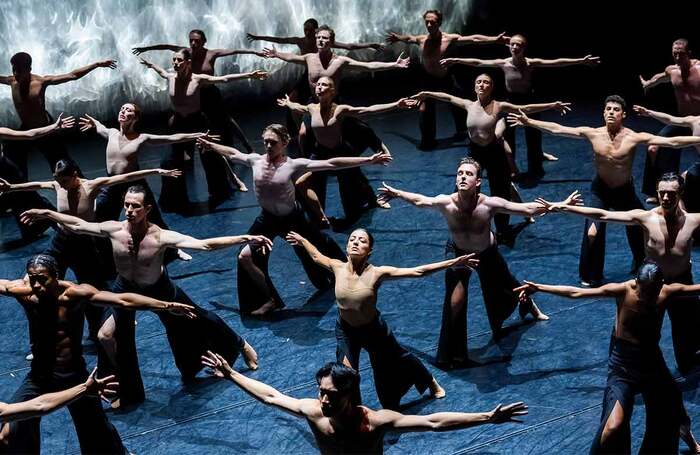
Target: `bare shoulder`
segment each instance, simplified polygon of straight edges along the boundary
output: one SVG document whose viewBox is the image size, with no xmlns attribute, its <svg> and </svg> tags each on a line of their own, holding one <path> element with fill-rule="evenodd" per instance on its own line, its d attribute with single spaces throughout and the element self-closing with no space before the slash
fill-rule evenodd
<svg viewBox="0 0 700 455">
<path fill-rule="evenodd" d="M 299 399 L 299 409 L 301 413 L 311 420 L 316 420 L 322 418 L 323 416 L 320 403 L 318 399 L 308 398 Z"/>
<path fill-rule="evenodd" d="M 59 284 L 64 287 L 64 291 L 61 296 L 64 299 L 69 300 L 67 301 L 78 299 L 88 298 L 94 295 L 98 290 L 98 289 L 88 284 L 78 284 L 68 281 L 60 281 Z"/>
</svg>

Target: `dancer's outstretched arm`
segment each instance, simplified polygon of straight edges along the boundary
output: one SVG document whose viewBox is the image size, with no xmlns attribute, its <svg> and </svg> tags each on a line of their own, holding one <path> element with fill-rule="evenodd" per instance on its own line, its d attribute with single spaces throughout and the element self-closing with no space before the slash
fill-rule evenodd
<svg viewBox="0 0 700 455">
<path fill-rule="evenodd" d="M 56 75 L 49 75 L 43 76 L 43 83 L 46 85 L 57 85 L 76 80 L 83 77 L 95 69 L 103 67 L 105 68 L 116 69 L 117 65 L 115 60 L 108 59 L 93 63 L 89 65 L 76 69 L 64 74 Z"/>
<path fill-rule="evenodd" d="M 63 117 L 63 113 L 61 113 L 55 122 L 46 126 L 23 131 L 10 129 L 5 127 L 0 127 L 0 139 L 7 140 L 34 140 L 54 132 L 72 128 L 75 124 L 74 116 Z"/>
<path fill-rule="evenodd" d="M 376 272 L 380 275 L 380 280 L 406 278 L 420 278 L 447 268 L 460 266 L 470 268 L 478 267 L 479 261 L 476 257 L 476 253 L 472 253 L 466 255 L 460 256 L 456 258 L 409 268 L 401 268 L 390 266 L 380 266 L 376 268 Z"/>
<path fill-rule="evenodd" d="M 286 236 L 287 242 L 294 246 L 299 246 L 303 247 L 315 263 L 327 269 L 332 271 L 334 267 L 342 266 L 343 262 L 339 260 L 328 257 L 324 255 L 312 244 L 306 239 L 296 232 L 290 231 Z"/>
</svg>

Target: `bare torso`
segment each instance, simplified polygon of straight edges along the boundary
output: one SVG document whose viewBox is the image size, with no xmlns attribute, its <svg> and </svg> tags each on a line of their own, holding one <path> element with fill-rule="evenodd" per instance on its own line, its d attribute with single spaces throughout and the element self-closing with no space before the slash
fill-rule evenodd
<svg viewBox="0 0 700 455">
<path fill-rule="evenodd" d="M 678 277 L 687 272 L 691 266 L 692 233 L 700 224 L 700 214 L 688 213 L 678 207 L 678 215 L 670 220 L 665 219 L 660 207 L 645 213 L 642 225 L 645 232 L 645 247 L 647 256 L 659 263 L 665 277 L 670 278 Z"/>
<path fill-rule="evenodd" d="M 109 128 L 108 141 L 106 149 L 106 167 L 108 175 L 119 175 L 139 170 L 138 152 L 145 140 L 146 136 L 137 133 L 131 138 L 123 134 L 117 129 Z"/>
<path fill-rule="evenodd" d="M 447 222 L 452 240 L 457 248 L 468 253 L 479 253 L 485 250 L 495 243 L 495 239 L 491 229 L 491 221 L 494 215 L 494 211 L 488 204 L 489 197 L 482 194 L 477 195 L 478 200 L 473 210 L 469 211 L 460 207 L 458 193 L 440 196 L 440 210 Z"/>
<path fill-rule="evenodd" d="M 199 74 L 215 75 L 215 68 L 216 54 L 211 50 L 205 48 L 200 52 L 192 52 L 192 72 Z"/>
<path fill-rule="evenodd" d="M 340 88 L 339 87 L 342 70 L 345 65 L 345 59 L 333 54 L 331 54 L 330 60 L 321 59 L 321 54 L 318 52 L 306 54 L 306 61 L 308 72 L 308 81 L 311 94 L 315 93 L 315 87 L 318 80 L 322 77 L 328 77 L 334 80 L 336 91 Z"/>
<path fill-rule="evenodd" d="M 335 294 L 340 317 L 351 326 L 361 326 L 372 322 L 376 316 L 376 301 L 380 275 L 374 266 L 368 264 L 359 276 L 354 272 L 350 263 L 343 263 L 342 265 L 333 269 L 335 276 Z"/>
<path fill-rule="evenodd" d="M 506 61 L 502 68 L 505 78 L 505 86 L 508 93 L 527 94 L 532 91 L 532 74 L 533 68 L 526 58 L 525 58 L 523 63 L 515 65 L 512 58 L 506 58 Z"/>
<path fill-rule="evenodd" d="M 125 279 L 140 286 L 145 287 L 156 283 L 160 278 L 163 272 L 163 258 L 166 248 L 161 240 L 162 229 L 155 225 L 149 223 L 148 229 L 145 235 L 141 236 L 132 235 L 127 220 L 120 222 L 113 222 L 103 223 L 110 226 L 110 237 L 116 269 L 118 274 Z"/>
<path fill-rule="evenodd" d="M 14 78 L 11 78 L 11 87 L 13 103 L 17 113 L 24 128 L 35 128 L 48 125 L 49 119 L 45 107 L 45 90 L 46 86 L 42 77 L 32 74 L 28 86 L 28 90 L 20 85 Z"/>
<path fill-rule="evenodd" d="M 636 149 L 639 142 L 635 132 L 629 129 L 624 127 L 612 139 L 606 127 L 594 128 L 587 136 L 592 145 L 594 156 L 594 163 L 596 168 L 597 174 L 606 185 L 611 188 L 616 188 L 622 186 L 631 182 L 632 176 L 632 166 Z"/>
<path fill-rule="evenodd" d="M 277 216 L 284 216 L 289 214 L 295 209 L 296 203 L 295 189 L 294 182 L 299 176 L 299 172 L 294 164 L 294 160 L 285 156 L 283 160 L 274 163 L 269 160 L 268 155 L 263 155 L 256 159 L 252 163 L 253 180 L 256 197 L 260 206 L 265 210 Z"/>
<path fill-rule="evenodd" d="M 342 119 L 337 116 L 337 107 L 334 103 L 327 111 L 323 110 L 320 104 L 310 104 L 308 106 L 311 119 L 311 125 L 317 142 L 325 148 L 334 149 L 340 145 L 342 141 L 342 130 L 341 132 Z"/>
<path fill-rule="evenodd" d="M 184 117 L 201 111 L 200 94 L 200 83 L 198 78 L 194 74 L 187 78 L 180 78 L 174 73 L 168 74 L 168 89 L 171 102 L 174 111 Z"/>
<path fill-rule="evenodd" d="M 467 128 L 470 140 L 476 144 L 485 146 L 491 144 L 495 139 L 496 125 L 498 121 L 500 112 L 500 104 L 496 101 L 492 100 L 485 106 L 478 101 L 467 102 L 465 107 L 467 111 Z"/>
<path fill-rule="evenodd" d="M 307 421 L 313 433 L 321 454 L 340 454 L 344 453 L 353 454 L 383 454 L 383 444 L 384 430 L 372 424 L 371 417 L 373 411 L 363 406 L 358 406 L 357 410 L 361 415 L 360 420 L 355 428 L 345 429 L 334 427 L 330 418 L 323 416 L 319 403 L 317 411 L 307 414 Z"/>
<path fill-rule="evenodd" d="M 692 59 L 688 75 L 685 79 L 678 64 L 667 67 L 666 72 L 670 77 L 677 103 L 678 109 L 680 115 L 700 115 L 700 60 Z"/>
<path fill-rule="evenodd" d="M 448 71 L 440 63 L 452 41 L 452 35 L 440 32 L 439 36 L 433 37 L 429 35 L 423 35 L 418 38 L 421 54 L 421 62 L 426 72 L 431 75 L 437 77 L 443 77 L 447 75 Z"/>
<path fill-rule="evenodd" d="M 54 185 L 57 197 L 57 212 L 63 213 L 81 218 L 87 221 L 93 221 L 95 217 L 95 202 L 97 195 L 97 188 L 90 180 L 84 179 L 80 179 L 80 184 L 76 188 L 69 191 L 62 188 L 55 182 Z"/>
</svg>

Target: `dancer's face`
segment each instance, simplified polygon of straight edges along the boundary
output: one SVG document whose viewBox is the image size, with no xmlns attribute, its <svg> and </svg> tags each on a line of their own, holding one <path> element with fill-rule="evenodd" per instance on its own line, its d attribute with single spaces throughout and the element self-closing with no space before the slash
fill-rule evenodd
<svg viewBox="0 0 700 455">
<path fill-rule="evenodd" d="M 319 79 L 316 84 L 315 93 L 318 98 L 325 97 L 329 97 L 333 99 L 335 95 L 335 85 L 334 81 L 330 78 L 324 76 Z"/>
<path fill-rule="evenodd" d="M 511 53 L 511 56 L 515 57 L 520 56 L 524 53 L 526 46 L 526 42 L 524 38 L 518 35 L 511 37 L 509 44 L 509 48 Z"/>
<path fill-rule="evenodd" d="M 672 48 L 672 56 L 676 64 L 680 64 L 685 63 L 689 61 L 689 54 L 687 49 L 687 45 L 683 42 L 674 42 Z"/>
<path fill-rule="evenodd" d="M 151 206 L 145 203 L 145 195 L 142 193 L 137 193 L 127 192 L 125 196 L 124 205 L 125 217 L 130 224 L 136 224 L 143 223 L 151 209 Z"/>
<path fill-rule="evenodd" d="M 359 229 L 352 232 L 349 237 L 346 247 L 346 254 L 350 257 L 366 258 L 371 254 L 372 250 L 371 242 L 366 231 Z"/>
<path fill-rule="evenodd" d="M 196 50 L 200 49 L 204 46 L 205 42 L 202 36 L 198 33 L 190 33 L 189 36 L 189 41 L 190 47 L 193 51 Z"/>
<path fill-rule="evenodd" d="M 54 174 L 54 179 L 59 185 L 62 189 L 66 190 L 70 190 L 75 188 L 80 185 L 80 181 L 77 175 L 73 175 L 67 176 L 66 175 L 60 176 Z"/>
<path fill-rule="evenodd" d="M 493 81 L 490 76 L 484 74 L 477 77 L 475 81 L 475 92 L 477 96 L 481 96 L 490 97 L 493 87 Z"/>
<path fill-rule="evenodd" d="M 425 15 L 424 20 L 425 25 L 428 32 L 430 34 L 436 33 L 440 27 L 440 23 L 439 19 L 437 15 L 433 13 L 429 13 Z"/>
<path fill-rule="evenodd" d="M 265 149 L 267 154 L 272 156 L 276 156 L 284 151 L 287 143 L 283 141 L 281 137 L 274 132 L 267 129 L 263 134 L 262 138 Z"/>
<path fill-rule="evenodd" d="M 323 49 L 330 48 L 332 44 L 332 41 L 330 33 L 328 30 L 321 30 L 316 32 L 316 41 L 317 47 L 319 51 Z"/>
<path fill-rule="evenodd" d="M 614 102 L 609 102 L 605 105 L 603 114 L 604 120 L 607 125 L 620 126 L 626 116 L 622 106 L 618 103 Z"/>
<path fill-rule="evenodd" d="M 134 105 L 130 103 L 127 103 L 121 106 L 118 116 L 119 123 L 124 123 L 131 122 L 135 120 L 137 116 L 136 109 Z"/>
<path fill-rule="evenodd" d="M 333 383 L 331 376 L 327 376 L 322 378 L 319 384 L 319 400 L 321 403 L 321 408 L 322 412 L 325 417 L 333 417 L 338 416 L 341 412 L 349 407 L 350 403 L 350 399 L 349 395 L 344 395 L 340 392 L 338 390 Z"/>
<path fill-rule="evenodd" d="M 672 212 L 677 208 L 680 198 L 680 186 L 678 182 L 674 181 L 662 181 L 658 183 L 657 190 L 657 196 L 663 211 L 668 212 Z"/>
<path fill-rule="evenodd" d="M 40 265 L 35 265 L 28 268 L 27 273 L 29 281 L 33 294 L 40 297 L 49 295 L 51 290 L 57 285 L 57 278 L 51 274 L 51 273 L 47 268 Z"/>
<path fill-rule="evenodd" d="M 178 52 L 172 56 L 173 69 L 180 74 L 184 72 L 188 69 L 190 64 L 190 60 L 185 59 L 184 53 Z"/>
<path fill-rule="evenodd" d="M 478 171 L 476 166 L 467 162 L 466 164 L 463 164 L 458 168 L 456 178 L 456 184 L 458 191 L 467 191 L 479 187 L 481 183 L 481 179 L 478 176 Z"/>
</svg>

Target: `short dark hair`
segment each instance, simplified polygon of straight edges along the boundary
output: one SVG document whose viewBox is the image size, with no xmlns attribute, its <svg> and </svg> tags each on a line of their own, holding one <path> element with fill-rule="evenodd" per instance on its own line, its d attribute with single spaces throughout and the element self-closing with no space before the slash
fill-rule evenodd
<svg viewBox="0 0 700 455">
<path fill-rule="evenodd" d="M 189 48 L 183 48 L 175 52 L 177 55 L 177 53 L 181 53 L 183 56 L 185 60 L 191 60 L 191 52 Z"/>
<path fill-rule="evenodd" d="M 69 158 L 65 158 L 57 161 L 54 168 L 54 176 L 59 177 L 82 176 L 82 172 L 76 162 Z"/>
<path fill-rule="evenodd" d="M 319 386 L 322 379 L 330 376 L 333 384 L 340 394 L 345 395 L 350 395 L 354 402 L 359 396 L 360 375 L 356 370 L 338 362 L 330 362 L 319 369 L 316 374 L 316 381 Z M 361 404 L 358 402 L 353 405 Z"/>
<path fill-rule="evenodd" d="M 428 14 L 432 14 L 436 15 L 438 23 L 438 25 L 441 25 L 442 23 L 443 18 L 443 14 L 440 10 L 436 9 L 432 9 L 424 12 L 423 17 L 424 20 Z"/>
<path fill-rule="evenodd" d="M 658 179 L 656 187 L 658 187 L 661 182 L 677 182 L 679 186 L 679 191 L 683 193 L 685 182 L 684 178 L 679 174 L 675 172 L 666 172 Z"/>
<path fill-rule="evenodd" d="M 335 33 L 333 29 L 329 26 L 325 24 L 323 25 L 322 25 L 316 29 L 316 34 L 317 34 L 322 31 L 326 31 L 329 32 L 331 42 L 335 42 Z"/>
<path fill-rule="evenodd" d="M 374 243 L 374 237 L 367 229 L 360 227 L 353 230 L 355 231 L 359 230 L 364 232 L 367 235 L 369 243 L 370 249 L 373 247 Z"/>
<path fill-rule="evenodd" d="M 28 273 L 30 269 L 39 268 L 43 268 L 49 271 L 50 275 L 55 278 L 58 277 L 58 273 L 59 267 L 58 263 L 55 257 L 47 254 L 38 254 L 29 258 L 26 264 L 26 270 Z"/>
<path fill-rule="evenodd" d="M 280 124 L 270 124 L 263 129 L 263 134 L 269 131 L 277 135 L 282 141 L 286 143 L 290 141 L 290 135 L 286 127 Z"/>
<path fill-rule="evenodd" d="M 675 40 L 674 40 L 673 44 L 681 44 L 685 47 L 686 51 L 690 51 L 689 42 L 687 39 L 683 38 L 679 38 Z"/>
<path fill-rule="evenodd" d="M 32 64 L 32 59 L 31 55 L 25 52 L 18 52 L 11 57 L 10 62 L 12 66 L 22 69 L 30 69 Z"/>
<path fill-rule="evenodd" d="M 611 102 L 614 103 L 620 104 L 624 112 L 625 110 L 626 112 L 626 101 L 621 96 L 617 95 L 610 95 L 606 97 L 604 104 L 606 105 Z"/>
<path fill-rule="evenodd" d="M 308 24 L 312 25 L 314 29 L 318 29 L 319 28 L 319 24 L 317 20 L 314 18 L 309 18 L 304 22 L 304 26 Z"/>
<path fill-rule="evenodd" d="M 477 170 L 477 177 L 480 178 L 482 177 L 482 171 L 481 166 L 478 161 L 471 157 L 465 157 L 460 160 L 458 164 L 458 168 L 466 164 L 473 165 Z"/>
<path fill-rule="evenodd" d="M 190 31 L 188 35 L 194 33 L 199 34 L 201 37 L 203 42 L 206 42 L 207 40 L 205 33 L 205 32 L 199 29 L 194 29 Z"/>
<path fill-rule="evenodd" d="M 127 190 L 127 193 L 138 194 L 142 194 L 144 199 L 144 202 L 146 202 L 148 193 L 144 185 L 139 184 L 135 184 L 130 186 L 129 186 Z"/>
</svg>

